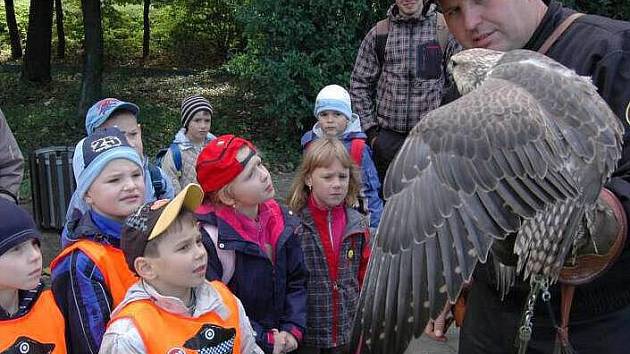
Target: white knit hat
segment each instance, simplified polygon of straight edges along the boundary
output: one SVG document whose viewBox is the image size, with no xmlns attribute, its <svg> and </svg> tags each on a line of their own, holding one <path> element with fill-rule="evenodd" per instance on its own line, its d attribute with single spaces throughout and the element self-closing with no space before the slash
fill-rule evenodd
<svg viewBox="0 0 630 354">
<path fill-rule="evenodd" d="M 314 111 L 315 117 L 318 117 L 319 113 L 328 110 L 336 111 L 342 113 L 348 120 L 352 120 L 352 111 L 350 95 L 346 89 L 338 85 L 328 85 L 320 91 L 316 99 Z"/>
</svg>

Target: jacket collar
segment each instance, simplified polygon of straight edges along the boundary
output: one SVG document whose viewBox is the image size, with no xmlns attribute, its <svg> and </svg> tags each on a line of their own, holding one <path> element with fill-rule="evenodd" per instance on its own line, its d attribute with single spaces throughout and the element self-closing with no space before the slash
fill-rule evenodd
<svg viewBox="0 0 630 354">
<path fill-rule="evenodd" d="M 344 231 L 343 237 L 344 239 L 352 235 L 361 233 L 365 233 L 368 229 L 368 221 L 367 217 L 360 213 L 356 210 L 350 207 L 345 207 L 347 222 Z M 304 207 L 299 213 L 302 221 L 302 224 L 313 232 L 316 232 L 316 228 L 313 217 L 308 207 Z"/>
<path fill-rule="evenodd" d="M 61 242 L 66 246 L 81 239 L 93 240 L 97 242 L 106 243 L 118 248 L 120 247 L 120 235 L 122 228 L 122 224 L 117 221 L 108 218 L 91 210 L 80 216 L 78 220 L 73 221 L 74 229 L 69 223 L 68 230 L 68 236 Z"/>
<path fill-rule="evenodd" d="M 195 213 L 198 220 L 212 225 L 216 225 L 218 229 L 219 238 L 223 243 L 230 244 L 239 250 L 251 254 L 258 254 L 266 257 L 263 253 L 259 251 L 259 247 L 255 243 L 248 241 L 242 237 L 237 229 L 231 226 L 229 222 L 217 215 L 217 210 L 215 206 L 208 204 L 204 204 Z M 293 214 L 285 208 L 281 207 L 278 202 L 272 199 L 266 202 L 267 206 L 277 209 L 275 218 L 282 218 L 283 227 L 279 230 L 280 234 L 275 247 L 276 250 L 282 247 L 282 246 L 291 235 L 298 223 L 297 218 L 289 217 Z"/>
<path fill-rule="evenodd" d="M 535 30 L 530 39 L 525 45 L 523 49 L 527 49 L 537 51 L 543 44 L 555 29 L 559 26 L 562 21 L 575 11 L 565 8 L 557 1 L 549 1 L 547 10 L 536 30 Z"/>
</svg>

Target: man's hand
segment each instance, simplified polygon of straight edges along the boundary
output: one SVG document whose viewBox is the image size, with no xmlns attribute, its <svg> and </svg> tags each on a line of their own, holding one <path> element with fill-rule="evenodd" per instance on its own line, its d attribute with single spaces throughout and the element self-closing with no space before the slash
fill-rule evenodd
<svg viewBox="0 0 630 354">
<path fill-rule="evenodd" d="M 443 310 L 436 319 L 430 319 L 425 328 L 424 332 L 426 335 L 434 340 L 441 342 L 445 342 L 447 339 L 445 334 L 453 321 L 453 317 L 451 312 L 452 304 L 447 300 Z"/>
</svg>

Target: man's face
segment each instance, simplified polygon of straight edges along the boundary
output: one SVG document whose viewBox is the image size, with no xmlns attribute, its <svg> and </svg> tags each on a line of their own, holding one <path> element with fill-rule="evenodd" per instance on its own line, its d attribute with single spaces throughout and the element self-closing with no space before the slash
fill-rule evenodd
<svg viewBox="0 0 630 354">
<path fill-rule="evenodd" d="M 401 14 L 408 16 L 414 15 L 421 8 L 423 0 L 396 0 L 396 4 Z"/>
<path fill-rule="evenodd" d="M 460 43 L 466 48 L 484 48 L 505 51 L 522 48 L 527 43 L 545 14 L 547 7 L 541 0 L 439 0 L 449 29 Z"/>
</svg>

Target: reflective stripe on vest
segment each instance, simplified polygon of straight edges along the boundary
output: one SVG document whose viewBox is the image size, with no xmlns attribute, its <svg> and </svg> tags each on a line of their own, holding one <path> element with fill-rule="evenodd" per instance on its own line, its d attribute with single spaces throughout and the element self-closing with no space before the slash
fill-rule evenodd
<svg viewBox="0 0 630 354">
<path fill-rule="evenodd" d="M 112 246 L 89 240 L 79 240 L 64 249 L 51 263 L 51 270 L 65 257 L 75 250 L 80 250 L 92 260 L 102 273 L 113 302 L 112 308 L 118 305 L 124 298 L 127 291 L 138 279 L 129 269 L 125 260 L 123 252 L 119 249 Z"/>
<path fill-rule="evenodd" d="M 66 354 L 65 332 L 65 328 L 63 316 L 57 306 L 50 290 L 45 290 L 40 295 L 36 302 L 28 313 L 21 317 L 14 319 L 0 321 L 0 352 L 21 353 L 41 353 Z"/>
<path fill-rule="evenodd" d="M 132 320 L 144 343 L 147 353 L 176 353 L 180 354 L 189 353 L 241 353 L 240 344 L 241 338 L 238 308 L 236 298 L 222 282 L 214 281 L 209 284 L 216 290 L 222 301 L 229 310 L 229 317 L 224 320 L 216 312 L 209 312 L 197 318 L 170 313 L 157 306 L 150 299 L 134 301 L 126 305 L 111 318 L 110 324 L 117 320 L 124 318 Z"/>
</svg>

